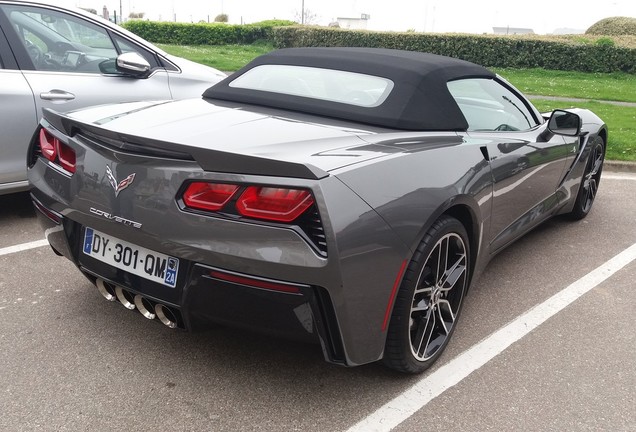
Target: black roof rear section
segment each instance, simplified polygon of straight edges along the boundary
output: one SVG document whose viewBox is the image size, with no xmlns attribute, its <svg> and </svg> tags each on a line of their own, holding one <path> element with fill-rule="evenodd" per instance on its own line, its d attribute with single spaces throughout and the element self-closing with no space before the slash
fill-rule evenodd
<svg viewBox="0 0 636 432">
<path fill-rule="evenodd" d="M 466 61 L 428 53 L 372 48 L 289 48 L 271 52 L 257 58 L 234 74 L 205 91 L 203 97 L 285 109 L 397 129 L 439 131 L 465 131 L 468 126 L 467 122 L 448 90 L 446 82 L 463 78 L 494 78 L 495 74 L 483 67 Z M 267 64 L 295 65 L 348 71 L 383 77 L 394 81 L 394 88 L 386 100 L 377 107 L 363 107 L 330 101 L 257 90 L 229 87 L 230 83 L 236 78 L 254 67 Z"/>
</svg>

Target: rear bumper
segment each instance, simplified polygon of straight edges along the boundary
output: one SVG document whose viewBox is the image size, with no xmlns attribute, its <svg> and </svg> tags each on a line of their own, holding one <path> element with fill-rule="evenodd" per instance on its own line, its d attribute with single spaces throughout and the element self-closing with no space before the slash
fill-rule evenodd
<svg viewBox="0 0 636 432">
<path fill-rule="evenodd" d="M 31 195 L 40 223 L 51 246 L 56 253 L 70 260 L 94 283 L 98 280 L 106 282 L 109 286 L 121 288 L 132 297 L 138 294 L 153 305 L 159 304 L 169 308 L 176 318 L 177 327 L 191 331 L 202 329 L 213 323 L 229 325 L 271 335 L 305 342 L 320 343 L 326 360 L 338 364 L 347 364 L 332 304 L 327 291 L 321 287 L 262 278 L 181 259 L 178 280 L 175 288 L 168 287 L 116 268 L 82 253 L 83 229 L 81 225 L 50 208 L 46 196 L 38 196 L 35 190 Z M 276 286 L 291 287 L 290 292 L 279 291 Z"/>
<path fill-rule="evenodd" d="M 55 132 L 76 152 L 76 172 L 71 175 L 32 151 L 28 174 L 34 200 L 49 242 L 55 251 L 69 259 L 93 281 L 103 280 L 128 292 L 173 308 L 182 328 L 195 329 L 203 323 L 220 322 L 296 339 L 319 341 L 327 361 L 353 366 L 376 361 L 382 357 L 386 335 L 386 317 L 390 314 L 392 288 L 403 261 L 411 252 L 384 220 L 363 200 L 334 175 L 319 180 L 203 171 L 194 161 L 141 155 L 113 150 L 80 135 L 70 139 Z M 326 242 L 326 250 L 320 250 L 306 231 L 273 223 L 248 221 L 224 216 L 212 216 L 183 210 L 178 199 L 184 184 L 192 180 L 312 189 Z M 156 283 L 96 260 L 85 254 L 82 248 L 86 226 L 129 243 L 179 260 L 179 276 L 173 288 Z M 208 277 L 211 268 L 239 275 L 244 278 L 261 278 L 277 283 L 302 285 L 297 295 L 263 289 L 253 285 L 229 282 Z M 134 183 L 118 196 L 106 177 L 106 166 L 123 179 L 135 172 Z"/>
</svg>

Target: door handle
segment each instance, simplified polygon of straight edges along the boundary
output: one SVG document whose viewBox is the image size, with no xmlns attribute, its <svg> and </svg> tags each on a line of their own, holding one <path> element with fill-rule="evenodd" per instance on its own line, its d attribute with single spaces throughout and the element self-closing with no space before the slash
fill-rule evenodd
<svg viewBox="0 0 636 432">
<path fill-rule="evenodd" d="M 40 93 L 40 98 L 44 100 L 55 101 L 69 101 L 75 99 L 75 95 L 71 93 L 59 90 L 53 90 L 44 93 Z"/>
</svg>

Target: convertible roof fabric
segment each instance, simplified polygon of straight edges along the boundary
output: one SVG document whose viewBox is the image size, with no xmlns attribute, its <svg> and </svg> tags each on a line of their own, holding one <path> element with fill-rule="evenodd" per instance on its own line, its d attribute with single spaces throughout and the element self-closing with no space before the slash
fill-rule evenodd
<svg viewBox="0 0 636 432">
<path fill-rule="evenodd" d="M 278 108 L 397 129 L 439 131 L 465 131 L 469 125 L 446 87 L 448 81 L 464 78 L 494 78 L 495 74 L 483 67 L 466 61 L 427 53 L 373 48 L 291 48 L 279 50 L 260 56 L 234 74 L 205 91 L 202 97 Z M 387 78 L 394 82 L 394 88 L 386 100 L 377 107 L 363 107 L 342 103 L 305 97 L 229 86 L 232 81 L 247 71 L 257 66 L 267 64 L 296 65 L 332 69 L 367 74 Z"/>
</svg>

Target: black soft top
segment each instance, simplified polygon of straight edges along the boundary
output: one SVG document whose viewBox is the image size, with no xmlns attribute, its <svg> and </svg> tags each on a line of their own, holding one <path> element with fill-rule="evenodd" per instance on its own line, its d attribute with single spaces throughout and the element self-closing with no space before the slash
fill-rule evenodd
<svg viewBox="0 0 636 432">
<path fill-rule="evenodd" d="M 202 97 L 279 108 L 391 128 L 408 130 L 453 131 L 465 131 L 469 125 L 446 87 L 448 81 L 464 78 L 494 78 L 495 74 L 483 67 L 463 60 L 428 53 L 374 48 L 290 48 L 275 51 L 258 57 L 234 74 L 205 91 Z M 299 96 L 228 86 L 232 81 L 254 67 L 269 64 L 295 65 L 347 71 L 383 77 L 394 81 L 394 87 L 387 99 L 377 107 L 364 107 L 342 103 Z"/>
</svg>

